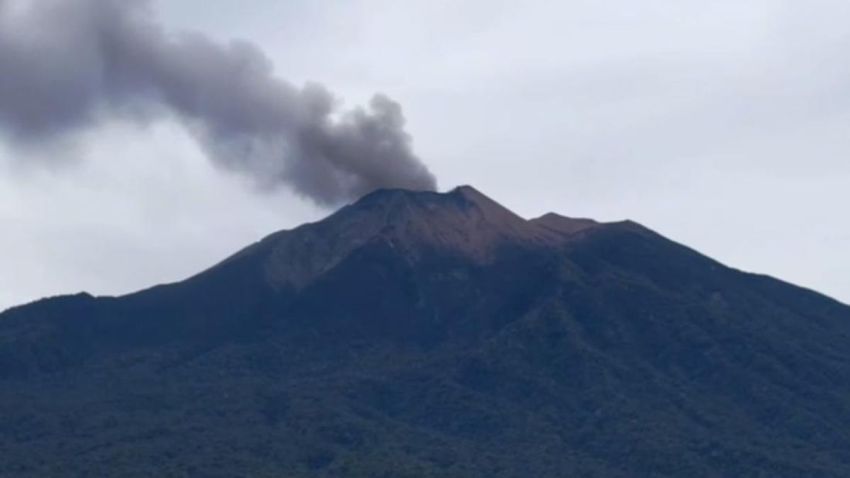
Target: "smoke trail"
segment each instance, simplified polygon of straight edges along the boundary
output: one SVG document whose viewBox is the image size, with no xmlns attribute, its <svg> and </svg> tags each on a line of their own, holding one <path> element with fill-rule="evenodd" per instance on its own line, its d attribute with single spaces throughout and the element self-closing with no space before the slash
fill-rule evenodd
<svg viewBox="0 0 850 478">
<path fill-rule="evenodd" d="M 74 133 L 105 116 L 147 121 L 171 113 L 186 125 L 211 160 L 230 169 L 245 172 L 267 184 L 284 183 L 320 204 L 334 205 L 384 186 L 422 190 L 435 188 L 435 178 L 412 151 L 400 105 L 378 93 L 367 107 L 338 112 L 334 96 L 318 83 L 298 88 L 275 76 L 269 59 L 255 46 L 246 42 L 217 43 L 200 33 L 168 33 L 157 23 L 148 0 L 0 0 L 0 129 L 14 145 L 35 145 Z"/>
</svg>

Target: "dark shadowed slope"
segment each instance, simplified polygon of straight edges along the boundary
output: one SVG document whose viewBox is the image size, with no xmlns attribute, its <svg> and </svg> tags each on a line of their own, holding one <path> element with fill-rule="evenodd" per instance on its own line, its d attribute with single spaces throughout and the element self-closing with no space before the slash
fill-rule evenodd
<svg viewBox="0 0 850 478">
<path fill-rule="evenodd" d="M 391 190 L 375 192 L 319 222 L 274 234 L 191 279 L 115 299 L 83 295 L 48 299 L 0 314 L 0 476 L 440 476 L 444 477 L 681 476 L 850 477 L 850 307 L 771 278 L 735 271 L 632 222 L 606 224 L 549 214 L 527 222 L 468 186 L 445 194 Z"/>
</svg>

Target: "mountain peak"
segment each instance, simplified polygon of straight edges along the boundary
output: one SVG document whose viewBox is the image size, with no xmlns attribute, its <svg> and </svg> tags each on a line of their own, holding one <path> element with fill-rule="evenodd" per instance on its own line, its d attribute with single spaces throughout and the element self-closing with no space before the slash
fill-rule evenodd
<svg viewBox="0 0 850 478">
<path fill-rule="evenodd" d="M 378 189 L 367 194 L 343 209 L 358 208 L 368 209 L 376 206 L 387 209 L 402 206 L 427 206 L 432 208 L 438 205 L 443 206 L 451 204 L 458 206 L 475 206 L 488 209 L 506 209 L 495 201 L 471 186 L 467 185 L 461 185 L 447 192 L 425 191 L 417 191 L 405 189 L 393 188 Z"/>
<path fill-rule="evenodd" d="M 382 189 L 374 191 L 318 222 L 304 225 L 293 230 L 276 233 L 235 255 L 233 259 L 261 255 L 268 282 L 278 288 L 293 287 L 298 290 L 335 266 L 355 251 L 371 244 L 384 243 L 393 248 L 408 261 L 416 262 L 422 255 L 432 251 L 463 257 L 481 263 L 486 262 L 502 247 L 532 247 L 561 244 L 570 234 L 597 224 L 589 220 L 576 221 L 560 216 L 528 221 L 469 185 L 462 185 L 447 192 L 415 191 L 400 189 Z"/>
<path fill-rule="evenodd" d="M 450 192 L 415 191 L 400 189 L 380 189 L 366 195 L 354 203 L 343 208 L 323 221 L 347 228 L 354 226 L 367 229 L 383 231 L 393 230 L 397 231 L 412 227 L 425 237 L 433 233 L 456 227 L 476 229 L 500 229 L 506 232 L 527 227 L 527 221 L 471 186 L 465 185 L 454 188 Z"/>
<path fill-rule="evenodd" d="M 446 193 L 399 190 L 380 190 L 372 193 L 330 217 L 327 222 L 350 232 L 359 231 L 370 237 L 380 236 L 397 244 L 401 243 L 416 247 L 423 246 L 455 251 L 479 257 L 501 240 L 528 236 L 529 222 L 470 186 L 460 186 Z"/>
<path fill-rule="evenodd" d="M 472 202 L 480 202 L 485 201 L 494 202 L 494 201 L 473 187 L 469 185 L 461 185 L 456 187 L 448 193 L 463 197 L 463 198 Z"/>
<path fill-rule="evenodd" d="M 602 225 L 590 219 L 574 219 L 551 213 L 528 221 L 471 186 L 461 185 L 447 192 L 415 191 L 400 189 L 379 189 L 340 209 L 323 220 L 273 234 L 232 256 L 199 276 L 210 276 L 223 266 L 230 266 L 235 262 L 259 262 L 264 272 L 264 281 L 277 290 L 290 288 L 300 290 L 359 250 L 381 244 L 391 248 L 406 262 L 415 264 L 428 254 L 437 253 L 466 259 L 481 264 L 489 262 L 504 247 L 521 249 L 559 247 L 578 233 Z"/>
</svg>

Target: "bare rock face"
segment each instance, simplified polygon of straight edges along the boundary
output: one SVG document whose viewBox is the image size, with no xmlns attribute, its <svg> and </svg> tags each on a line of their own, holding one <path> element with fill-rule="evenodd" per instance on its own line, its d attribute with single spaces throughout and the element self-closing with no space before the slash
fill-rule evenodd
<svg viewBox="0 0 850 478">
<path fill-rule="evenodd" d="M 443 193 L 382 190 L 370 194 L 321 221 L 271 235 L 192 278 L 119 297 L 68 296 L 45 300 L 0 313 L 0 477 L 62 476 L 513 477 L 850 476 L 850 307 L 808 290 L 727 267 L 633 222 L 605 223 L 550 214 L 526 221 L 470 186 Z"/>
</svg>

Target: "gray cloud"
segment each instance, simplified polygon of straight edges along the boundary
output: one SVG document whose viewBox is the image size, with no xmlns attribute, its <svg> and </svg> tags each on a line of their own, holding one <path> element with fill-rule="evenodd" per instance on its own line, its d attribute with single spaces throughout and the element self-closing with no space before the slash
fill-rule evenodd
<svg viewBox="0 0 850 478">
<path fill-rule="evenodd" d="M 606 0 L 530 0 L 521 2 L 405 0 L 250 0 L 154 0 L 158 17 L 168 30 L 204 31 L 210 38 L 245 38 L 262 47 L 281 75 L 298 84 L 309 78 L 326 79 L 344 98 L 367 98 L 372 91 L 392 91 L 413 118 L 405 128 L 416 136 L 416 149 L 440 175 L 440 184 L 470 183 L 529 218 L 550 211 L 605 220 L 634 219 L 735 267 L 779 276 L 850 302 L 850 248 L 845 210 L 850 198 L 850 114 L 848 38 L 850 3 L 845 0 L 788 1 Z M 39 163 L 37 157 L 68 158 L 68 140 L 29 155 L 0 140 L 0 308 L 47 295 L 84 290 L 99 294 L 118 294 L 192 274 L 266 234 L 320 218 L 326 211 L 293 197 L 292 188 L 280 187 L 267 194 L 254 194 L 222 167 L 212 168 L 187 131 L 200 132 L 191 120 L 175 121 L 170 106 L 144 99 L 96 104 L 82 124 L 42 137 L 57 138 L 70 131 L 73 146 L 85 147 L 85 162 L 74 168 L 19 167 Z M 143 130 L 121 120 L 87 127 L 106 110 L 108 120 L 123 115 L 137 121 L 158 120 Z M 1 37 L 25 30 L 10 22 L 0 26 Z M 72 65 L 86 60 L 81 53 L 74 53 Z M 275 185 L 276 176 L 256 174 Z M 216 148 L 239 150 L 225 141 Z M 13 7 L 24 0 L 0 0 Z M 27 31 L 27 39 L 44 33 Z"/>
<path fill-rule="evenodd" d="M 382 94 L 375 95 L 367 106 L 340 112 L 336 98 L 323 86 L 311 83 L 300 89 L 275 76 L 271 62 L 254 44 L 243 42 L 218 43 L 199 33 L 165 31 L 158 23 L 147 0 L 54 0 L 22 1 L 0 0 L 0 113 L 0 127 L 14 146 L 33 147 L 70 137 L 103 118 L 121 118 L 143 123 L 164 115 L 174 115 L 183 122 L 213 162 L 228 169 L 249 174 L 267 187 L 283 183 L 320 204 L 335 205 L 380 187 L 435 189 L 435 178 L 413 152 L 400 105 Z"/>
</svg>

